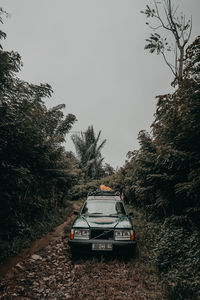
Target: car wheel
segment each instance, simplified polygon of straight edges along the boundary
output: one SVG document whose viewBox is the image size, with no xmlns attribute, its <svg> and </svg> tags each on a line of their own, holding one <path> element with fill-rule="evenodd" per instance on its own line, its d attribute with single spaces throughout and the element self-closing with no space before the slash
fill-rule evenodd
<svg viewBox="0 0 200 300">
<path fill-rule="evenodd" d="M 139 250 L 137 246 L 137 244 L 135 247 L 128 251 L 127 256 L 128 259 L 134 258 L 138 258 L 139 256 Z"/>
<path fill-rule="evenodd" d="M 71 256 L 73 260 L 76 260 L 80 258 L 80 254 L 78 252 L 72 251 L 71 252 Z"/>
<path fill-rule="evenodd" d="M 139 249 L 137 245 L 136 245 L 133 250 L 132 253 L 132 257 L 135 258 L 139 258 Z"/>
</svg>

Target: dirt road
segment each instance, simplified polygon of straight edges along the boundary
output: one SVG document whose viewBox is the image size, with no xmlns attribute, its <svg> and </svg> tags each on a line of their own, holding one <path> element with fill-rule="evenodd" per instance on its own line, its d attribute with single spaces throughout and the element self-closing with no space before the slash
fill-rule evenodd
<svg viewBox="0 0 200 300">
<path fill-rule="evenodd" d="M 139 258 L 129 260 L 116 258 L 92 257 L 72 261 L 66 235 L 63 229 L 72 222 L 73 215 L 52 233 L 48 234 L 41 239 L 32 243 L 28 249 L 22 251 L 13 261 L 4 266 L 4 270 L 0 268 L 1 275 L 0 288 L 0 299 L 51 299 L 72 299 L 76 300 L 81 299 L 101 300 L 134 299 L 163 299 L 159 285 L 159 280 L 149 257 L 145 255 L 141 254 Z M 77 209 L 77 204 L 75 204 L 75 209 Z"/>
</svg>

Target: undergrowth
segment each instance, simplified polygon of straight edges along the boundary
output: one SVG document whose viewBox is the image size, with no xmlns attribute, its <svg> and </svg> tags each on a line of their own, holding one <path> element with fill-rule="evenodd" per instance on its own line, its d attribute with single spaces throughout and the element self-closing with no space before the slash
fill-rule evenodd
<svg viewBox="0 0 200 300">
<path fill-rule="evenodd" d="M 160 286 L 162 287 L 163 299 L 174 300 L 195 300 L 200 299 L 200 239 L 199 232 L 195 226 L 185 217 L 172 216 L 166 219 L 163 223 L 156 221 L 149 220 L 146 212 L 142 210 L 130 206 L 128 210 L 134 212 L 135 225 L 141 262 L 146 261 L 144 273 L 149 273 L 149 276 L 156 272 L 160 279 Z"/>
<path fill-rule="evenodd" d="M 155 252 L 156 256 L 156 261 L 159 271 L 163 288 L 163 293 L 166 295 L 167 299 L 173 300 L 200 299 L 200 240 L 199 231 L 189 222 L 184 217 L 172 216 L 165 221 L 160 228 L 160 231 L 157 237 Z"/>
<path fill-rule="evenodd" d="M 16 236 L 5 239 L 0 239 L 0 262 L 1 262 L 10 256 L 19 253 L 20 250 L 25 247 L 33 240 L 40 237 L 45 234 L 53 230 L 57 226 L 62 223 L 71 212 L 72 210 L 72 203 L 67 202 L 65 207 L 52 210 L 47 212 L 43 216 L 41 220 L 36 218 L 34 223 L 28 224 L 22 223 L 18 225 L 18 231 Z"/>
</svg>

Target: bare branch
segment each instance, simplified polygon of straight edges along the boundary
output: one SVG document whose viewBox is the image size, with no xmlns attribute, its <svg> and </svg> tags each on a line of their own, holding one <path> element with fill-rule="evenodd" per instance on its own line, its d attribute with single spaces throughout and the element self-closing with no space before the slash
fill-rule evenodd
<svg viewBox="0 0 200 300">
<path fill-rule="evenodd" d="M 161 17 L 160 16 L 158 7 L 156 1 L 154 0 L 154 4 L 156 9 L 157 16 L 155 16 L 160 22 L 163 28 L 170 31 L 172 30 L 168 27 L 166 27 L 170 24 L 166 25 L 165 25 Z"/>
<path fill-rule="evenodd" d="M 165 61 L 168 66 L 171 70 L 175 77 L 177 75 L 175 71 L 174 70 L 174 66 L 169 63 L 165 55 L 164 51 L 161 51 L 161 55 L 162 54 Z"/>
<path fill-rule="evenodd" d="M 178 12 L 179 6 L 179 5 L 172 11 L 174 11 L 173 14 L 173 19 L 175 17 L 177 10 Z"/>
<path fill-rule="evenodd" d="M 159 29 L 163 27 L 162 25 L 155 27 L 154 27 L 150 25 L 149 24 L 149 28 L 153 30 L 155 30 Z"/>
<path fill-rule="evenodd" d="M 184 43 L 184 47 L 186 45 L 189 40 L 191 36 L 192 28 L 193 26 L 192 21 L 192 17 L 191 15 L 190 22 L 190 28 L 188 36 L 185 41 Z"/>
<path fill-rule="evenodd" d="M 177 75 L 178 67 L 178 59 L 177 46 L 175 48 L 175 72 Z"/>
<path fill-rule="evenodd" d="M 174 21 L 174 18 L 172 16 L 171 1 L 172 0 L 169 0 L 168 15 L 169 20 L 171 25 L 173 35 L 174 35 L 177 45 L 180 48 L 181 47 L 180 42 L 180 38 L 178 33 L 177 26 Z"/>
<path fill-rule="evenodd" d="M 185 41 L 184 31 L 182 27 L 181 32 L 181 34 L 183 45 Z M 183 26 L 184 26 L 184 25 L 183 24 Z"/>
</svg>

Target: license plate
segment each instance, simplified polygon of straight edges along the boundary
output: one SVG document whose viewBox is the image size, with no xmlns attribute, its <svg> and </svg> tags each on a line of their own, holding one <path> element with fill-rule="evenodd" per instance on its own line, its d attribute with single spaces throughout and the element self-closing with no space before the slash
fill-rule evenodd
<svg viewBox="0 0 200 300">
<path fill-rule="evenodd" d="M 98 250 L 103 251 L 112 251 L 112 244 L 106 243 L 96 243 L 92 244 L 92 250 L 96 251 L 94 250 L 100 251 Z"/>
</svg>

